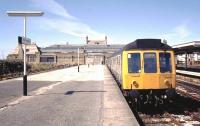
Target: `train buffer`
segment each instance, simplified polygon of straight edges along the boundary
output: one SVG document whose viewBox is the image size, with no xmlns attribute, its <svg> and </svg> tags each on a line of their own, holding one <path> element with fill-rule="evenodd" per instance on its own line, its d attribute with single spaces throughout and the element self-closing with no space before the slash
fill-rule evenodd
<svg viewBox="0 0 200 126">
<path fill-rule="evenodd" d="M 28 126 L 32 125 L 45 126 L 55 126 L 59 125 L 66 126 L 95 126 L 99 125 L 106 126 L 111 125 L 116 126 L 120 125 L 121 126 L 135 126 L 139 125 L 121 92 L 109 71 L 105 66 L 101 65 L 95 65 L 88 68 L 86 64 L 85 65 L 80 66 L 80 72 L 77 72 L 77 67 L 73 67 L 49 72 L 35 75 L 30 75 L 28 78 L 28 85 L 30 80 L 32 82 L 52 81 L 52 83 L 39 88 L 28 93 L 28 96 L 21 96 L 14 98 L 11 102 L 4 106 L 0 108 L 0 125 L 7 126 L 13 125 L 16 126 Z M 0 83 L 0 92 L 1 88 L 2 83 Z M 14 80 L 20 80 L 20 78 Z"/>
</svg>

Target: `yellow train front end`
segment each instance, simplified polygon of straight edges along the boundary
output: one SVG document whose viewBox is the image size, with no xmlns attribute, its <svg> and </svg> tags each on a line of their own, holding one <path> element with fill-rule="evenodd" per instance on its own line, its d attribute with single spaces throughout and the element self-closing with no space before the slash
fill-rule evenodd
<svg viewBox="0 0 200 126">
<path fill-rule="evenodd" d="M 172 51 L 152 50 L 142 50 L 138 51 L 123 51 L 122 56 L 122 61 L 123 59 L 122 66 L 123 70 L 122 71 L 122 77 L 123 79 L 122 84 L 122 88 L 125 90 L 131 90 L 135 89 L 139 90 L 144 89 L 166 89 L 175 88 L 176 84 L 175 80 L 176 74 L 174 56 L 174 52 Z"/>
<path fill-rule="evenodd" d="M 163 104 L 164 102 L 174 98 L 176 93 L 175 94 L 176 80 L 176 74 L 174 56 L 174 52 L 171 50 L 138 50 L 132 50 L 128 51 L 123 51 L 122 54 L 122 89 L 130 96 L 138 102 L 139 101 L 143 103 L 149 103 L 157 105 L 159 104 Z"/>
</svg>

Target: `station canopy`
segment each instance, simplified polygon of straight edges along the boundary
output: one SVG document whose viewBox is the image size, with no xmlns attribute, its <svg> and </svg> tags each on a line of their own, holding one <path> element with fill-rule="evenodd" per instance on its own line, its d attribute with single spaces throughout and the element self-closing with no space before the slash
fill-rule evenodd
<svg viewBox="0 0 200 126">
<path fill-rule="evenodd" d="M 189 42 L 176 45 L 172 46 L 175 52 L 175 54 L 183 54 L 188 53 L 186 54 L 191 54 L 195 52 L 200 52 L 200 41 L 192 41 L 194 42 Z"/>
</svg>

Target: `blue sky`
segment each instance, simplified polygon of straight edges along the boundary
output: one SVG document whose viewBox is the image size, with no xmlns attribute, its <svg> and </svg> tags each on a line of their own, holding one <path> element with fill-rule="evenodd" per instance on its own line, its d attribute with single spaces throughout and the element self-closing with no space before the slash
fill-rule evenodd
<svg viewBox="0 0 200 126">
<path fill-rule="evenodd" d="M 27 37 L 31 38 L 33 42 L 36 42 L 38 46 L 45 47 L 54 44 L 64 44 L 68 42 L 71 44 L 84 44 L 86 35 L 93 39 L 97 38 L 100 39 L 107 35 L 109 44 L 126 44 L 138 38 L 157 38 L 166 39 L 169 45 L 173 45 L 189 41 L 200 40 L 200 18 L 199 14 L 200 10 L 199 6 L 200 2 L 199 0 L 0 0 L 0 58 L 4 57 L 5 58 L 10 51 L 16 47 L 17 43 L 17 36 L 23 35 L 23 18 L 17 17 L 9 17 L 5 14 L 7 10 L 40 10 L 45 12 L 44 16 L 40 17 L 29 17 L 27 23 Z"/>
</svg>

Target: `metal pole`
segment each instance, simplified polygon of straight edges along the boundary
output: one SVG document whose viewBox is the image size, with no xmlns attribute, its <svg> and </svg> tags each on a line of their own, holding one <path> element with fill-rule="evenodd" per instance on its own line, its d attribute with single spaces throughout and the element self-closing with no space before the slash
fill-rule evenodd
<svg viewBox="0 0 200 126">
<path fill-rule="evenodd" d="M 24 70 L 23 83 L 23 95 L 26 96 L 27 96 L 27 80 L 26 67 L 26 46 L 24 43 Z M 24 18 L 24 36 L 26 39 L 26 15 Z"/>
<path fill-rule="evenodd" d="M 27 17 L 25 15 L 24 20 L 24 36 L 26 39 L 26 19 Z"/>
<path fill-rule="evenodd" d="M 42 16 L 43 14 L 43 12 L 41 11 L 7 11 L 8 16 L 19 16 L 19 17 L 23 16 L 24 18 L 24 36 L 22 37 L 26 38 L 26 21 L 28 16 Z M 26 44 L 25 42 L 23 48 L 24 56 L 24 69 L 23 84 L 23 95 L 25 95 L 26 97 L 27 93 L 27 81 L 26 66 L 26 47 L 25 43 Z M 22 45 L 21 46 L 22 48 Z"/>
<path fill-rule="evenodd" d="M 78 49 L 78 73 L 79 71 L 79 47 Z"/>
<path fill-rule="evenodd" d="M 185 69 L 187 69 L 187 63 L 188 57 L 187 56 L 187 52 L 185 52 Z"/>
</svg>

